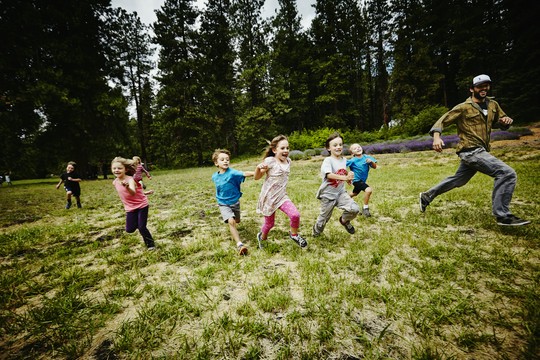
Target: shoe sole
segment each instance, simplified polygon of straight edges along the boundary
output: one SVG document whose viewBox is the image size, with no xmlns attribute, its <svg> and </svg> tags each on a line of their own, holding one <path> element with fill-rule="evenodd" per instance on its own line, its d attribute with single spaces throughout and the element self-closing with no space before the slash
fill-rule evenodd
<svg viewBox="0 0 540 360">
<path fill-rule="evenodd" d="M 247 255 L 248 251 L 248 248 L 244 246 L 245 247 L 241 247 L 239 251 L 239 255 L 243 256 Z"/>
<path fill-rule="evenodd" d="M 498 225 L 503 226 L 522 226 L 527 225 L 531 223 L 530 221 L 522 221 L 524 222 L 514 223 L 510 223 L 512 224 L 507 223 L 497 222 Z"/>
</svg>

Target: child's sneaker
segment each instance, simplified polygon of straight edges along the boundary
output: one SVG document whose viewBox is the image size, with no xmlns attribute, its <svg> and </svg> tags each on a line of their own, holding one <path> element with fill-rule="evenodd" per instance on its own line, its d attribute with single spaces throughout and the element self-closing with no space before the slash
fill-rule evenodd
<svg viewBox="0 0 540 360">
<path fill-rule="evenodd" d="M 82 208 L 82 204 L 79 202 L 77 202 L 77 208 L 80 208 L 78 209 Z"/>
<path fill-rule="evenodd" d="M 302 238 L 300 234 L 292 235 L 290 231 L 289 234 L 290 238 L 294 241 L 302 248 L 306 247 L 308 245 L 307 241 L 303 238 Z"/>
<path fill-rule="evenodd" d="M 155 251 L 156 250 L 155 246 L 149 246 L 147 249 L 147 251 Z"/>
<path fill-rule="evenodd" d="M 340 216 L 339 220 L 340 224 L 346 229 L 349 234 L 353 234 L 355 233 L 355 229 L 350 222 L 351 221 L 348 221 L 345 223 L 342 222 L 342 218 Z"/>
<path fill-rule="evenodd" d="M 238 242 L 237 247 L 240 256 L 241 255 L 247 255 L 248 251 L 248 249 L 245 245 L 240 242 Z"/>
<path fill-rule="evenodd" d="M 370 208 L 364 208 L 363 211 L 363 216 L 367 218 L 370 217 L 371 217 L 371 215 L 369 209 Z"/>
<path fill-rule="evenodd" d="M 65 209 L 70 209 L 71 205 L 71 203 L 72 202 L 68 201 L 65 206 Z"/>
<path fill-rule="evenodd" d="M 263 247 L 263 242 L 264 240 L 262 238 L 262 232 L 258 232 L 257 237 L 258 245 L 259 249 L 262 249 Z"/>
</svg>

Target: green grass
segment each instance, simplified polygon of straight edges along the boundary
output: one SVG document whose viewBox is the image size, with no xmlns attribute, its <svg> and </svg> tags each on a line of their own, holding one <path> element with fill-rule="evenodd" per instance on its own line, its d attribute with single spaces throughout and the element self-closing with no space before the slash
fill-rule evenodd
<svg viewBox="0 0 540 360">
<path fill-rule="evenodd" d="M 371 204 L 372 218 L 359 217 L 352 222 L 357 231 L 351 236 L 338 224 L 338 209 L 320 238 L 311 237 L 311 228 L 319 212 L 319 201 L 314 197 L 319 185 L 320 158 L 294 162 L 287 192 L 302 214 L 300 230 L 310 244 L 304 251 L 288 238 L 288 219 L 280 212 L 264 249 L 258 251 L 256 236 L 263 219 L 254 211 L 262 182 L 248 178 L 243 185 L 241 236 L 251 252 L 245 258 L 237 255 L 226 224 L 222 222 L 215 202 L 211 168 L 156 172 L 146 185 L 157 192 L 150 199 L 149 226 L 159 250 L 148 253 L 138 233 L 126 234 L 123 208 L 110 180 L 85 181 L 81 184 L 83 209 L 64 210 L 64 191 L 55 189 L 56 180 L 25 181 L 0 189 L 0 359 L 96 358 L 139 359 L 531 359 L 540 357 L 540 207 L 536 197 L 540 190 L 540 151 L 530 146 L 504 151 L 493 152 L 517 170 L 518 183 L 511 206 L 515 214 L 533 221 L 528 227 L 499 228 L 491 215 L 491 178 L 478 173 L 467 185 L 437 198 L 422 215 L 417 208 L 417 195 L 455 171 L 459 162 L 453 151 L 378 155 L 379 167 L 371 172 L 368 182 L 374 189 Z M 252 158 L 233 163 L 238 170 L 252 170 L 260 160 Z"/>
</svg>

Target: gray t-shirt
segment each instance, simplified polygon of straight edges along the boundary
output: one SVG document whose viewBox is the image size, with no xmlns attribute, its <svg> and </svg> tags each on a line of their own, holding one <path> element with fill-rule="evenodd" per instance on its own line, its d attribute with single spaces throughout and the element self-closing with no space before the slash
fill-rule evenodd
<svg viewBox="0 0 540 360">
<path fill-rule="evenodd" d="M 345 192 L 345 181 L 330 179 L 327 178 L 327 174 L 332 173 L 340 175 L 346 175 L 347 171 L 346 162 L 347 162 L 346 158 L 342 157 L 339 160 L 331 156 L 325 158 L 321 166 L 321 174 L 323 181 L 317 193 L 317 199 L 325 198 L 333 200 L 337 198 L 341 193 Z"/>
</svg>

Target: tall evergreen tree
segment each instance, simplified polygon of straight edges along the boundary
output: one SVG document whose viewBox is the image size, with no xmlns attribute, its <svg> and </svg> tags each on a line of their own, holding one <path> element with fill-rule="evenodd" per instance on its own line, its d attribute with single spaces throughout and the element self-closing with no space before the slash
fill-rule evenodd
<svg viewBox="0 0 540 360">
<path fill-rule="evenodd" d="M 236 129 L 241 151 L 259 151 L 265 144 L 264 137 L 272 136 L 269 130 L 274 128 L 271 113 L 267 110 L 265 102 L 268 92 L 268 48 L 266 34 L 268 30 L 266 22 L 261 17 L 261 10 L 265 0 L 234 0 L 232 4 L 232 11 L 233 27 L 235 31 L 235 37 L 238 54 L 238 74 L 237 99 L 239 113 Z"/>
<path fill-rule="evenodd" d="M 367 0 L 366 4 L 369 22 L 368 23 L 369 31 L 372 35 L 371 43 L 372 49 L 370 52 L 371 59 L 369 60 L 371 68 L 367 70 L 374 74 L 374 81 L 371 82 L 372 88 L 371 116 L 370 121 L 369 128 L 376 128 L 390 121 L 388 87 L 389 81 L 388 66 L 389 68 L 388 50 L 387 46 L 389 35 L 389 25 L 391 18 L 390 6 L 386 0 Z"/>
<path fill-rule="evenodd" d="M 404 120 L 409 118 L 428 106 L 435 103 L 437 99 L 436 95 L 442 75 L 438 74 L 436 68 L 432 62 L 433 56 L 430 43 L 431 37 L 429 33 L 431 29 L 424 22 L 426 10 L 418 0 L 392 0 L 392 6 L 394 17 L 392 24 L 393 38 L 391 42 L 393 63 L 391 77 L 391 87 L 390 100 L 394 117 Z"/>
<path fill-rule="evenodd" d="M 540 93 L 540 67 L 536 64 L 540 64 L 540 26 L 530 26 L 536 23 L 538 13 L 530 10 L 531 2 L 524 0 L 503 0 L 503 22 L 508 30 L 508 40 L 502 57 L 506 60 L 501 63 L 494 81 L 497 89 L 498 100 L 503 104 L 505 109 L 516 122 L 520 123 L 537 121 L 540 110 L 540 104 L 531 98 Z M 499 30 L 505 28 L 501 26 Z"/>
<path fill-rule="evenodd" d="M 106 19 L 109 25 L 107 42 L 110 66 L 116 70 L 111 74 L 111 78 L 127 89 L 131 100 L 135 108 L 138 133 L 139 152 L 144 162 L 148 161 L 147 149 L 149 133 L 148 129 L 150 120 L 150 99 L 143 100 L 143 93 L 146 89 L 146 96 L 152 95 L 149 80 L 151 70 L 153 66 L 151 58 L 153 54 L 150 35 L 147 26 L 143 24 L 136 13 L 129 13 L 120 8 L 110 10 Z"/>
<path fill-rule="evenodd" d="M 15 135 L 6 140 L 6 149 L 13 149 L 13 144 L 22 146 L 15 153 L 6 153 L 7 165 L 15 172 L 29 171 L 25 176 L 36 176 L 58 171 L 60 165 L 69 160 L 78 161 L 80 172 L 86 172 L 89 163 L 96 161 L 96 149 L 112 141 L 122 125 L 122 117 L 126 114 L 118 105 L 122 100 L 119 93 L 110 89 L 106 81 L 104 48 L 100 38 L 105 25 L 101 18 L 109 2 L 105 0 L 93 0 L 46 2 L 34 0 L 24 1 L 2 2 L 2 59 L 0 63 L 2 76 L 2 105 L 7 111 L 2 113 L 10 123 L 10 133 Z M 18 161 L 24 161 L 24 168 L 34 171 L 17 168 Z"/>
<path fill-rule="evenodd" d="M 198 75 L 197 50 L 198 33 L 196 27 L 199 11 L 194 6 L 194 0 L 166 0 L 162 7 L 156 12 L 157 20 L 154 24 L 155 41 L 160 47 L 158 66 L 159 70 L 158 79 L 161 86 L 157 95 L 157 113 L 154 119 L 153 129 L 156 139 L 152 143 L 153 148 L 157 151 L 156 155 L 165 166 L 182 165 L 191 165 L 203 162 L 203 150 L 200 146 L 204 132 L 204 114 L 201 113 L 198 101 L 199 81 Z"/>
<path fill-rule="evenodd" d="M 274 35 L 271 44 L 272 53 L 269 72 L 270 76 L 270 92 L 268 101 L 269 109 L 276 121 L 276 132 L 283 133 L 290 133 L 296 130 L 301 130 L 310 125 L 307 121 L 310 117 L 308 77 L 311 62 L 309 58 L 309 43 L 306 35 L 301 28 L 300 19 L 295 0 L 279 0 L 280 8 L 272 22 L 272 26 Z"/>
<path fill-rule="evenodd" d="M 312 22 L 311 31 L 311 36 L 314 48 L 313 63 L 313 70 L 316 84 L 315 90 L 315 101 L 321 125 L 329 127 L 340 128 L 346 128 L 345 110 L 348 104 L 348 96 L 346 66 L 346 60 L 339 51 L 339 34 L 338 30 L 339 26 L 338 9 L 339 0 L 317 0 L 315 5 L 316 15 Z"/>
<path fill-rule="evenodd" d="M 236 154 L 238 150 L 238 145 L 236 135 L 236 110 L 234 104 L 235 76 L 234 69 L 235 53 L 233 43 L 233 36 L 230 21 L 231 4 L 229 0 L 208 0 L 201 21 L 198 49 L 199 65 L 201 80 L 201 104 L 202 110 L 207 118 L 210 130 L 207 145 L 213 145 L 213 147 L 226 147 Z"/>
</svg>

